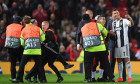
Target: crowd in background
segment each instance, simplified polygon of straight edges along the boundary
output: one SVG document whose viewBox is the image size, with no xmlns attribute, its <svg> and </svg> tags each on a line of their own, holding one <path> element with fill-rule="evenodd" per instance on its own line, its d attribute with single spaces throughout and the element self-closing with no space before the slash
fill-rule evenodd
<svg viewBox="0 0 140 84">
<path fill-rule="evenodd" d="M 8 61 L 9 59 L 9 57 L 7 51 L 4 47 L 6 31 L 6 26 L 12 23 L 13 19 L 17 16 L 21 16 L 22 17 L 26 15 L 28 15 L 37 20 L 38 24 L 38 26 L 41 26 L 41 22 L 45 20 L 49 21 L 50 25 L 50 28 L 54 30 L 58 38 L 58 42 L 60 46 L 60 53 L 66 61 L 76 61 L 80 54 L 80 51 L 77 51 L 76 46 L 75 39 L 77 28 L 83 14 L 85 14 L 85 11 L 88 9 L 92 10 L 94 15 L 94 16 L 103 14 L 106 16 L 107 22 L 111 17 L 111 10 L 114 8 L 118 8 L 118 9 L 123 7 L 127 9 L 124 9 L 129 13 L 134 21 L 135 25 L 133 27 L 129 28 L 129 30 L 131 33 L 133 39 L 136 39 L 137 44 L 132 46 L 131 55 L 132 60 L 140 60 L 140 52 L 137 58 L 135 55 L 138 51 L 138 50 L 140 47 L 140 0 L 0 0 L 0 61 Z M 133 51 L 136 48 L 132 48 L 135 47 L 137 48 L 137 52 Z M 122 12 L 125 12 L 120 9 L 120 13 Z M 123 13 L 122 13 L 122 17 L 123 17 Z"/>
</svg>

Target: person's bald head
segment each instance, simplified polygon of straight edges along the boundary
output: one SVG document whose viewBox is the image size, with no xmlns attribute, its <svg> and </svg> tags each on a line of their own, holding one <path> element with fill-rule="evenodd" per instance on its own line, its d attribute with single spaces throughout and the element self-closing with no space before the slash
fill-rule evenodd
<svg viewBox="0 0 140 84">
<path fill-rule="evenodd" d="M 93 14 L 92 10 L 88 10 L 87 9 L 86 14 L 90 15 L 89 16 L 91 20 L 93 16 Z"/>
<path fill-rule="evenodd" d="M 49 28 L 49 22 L 47 21 L 43 21 L 42 24 L 42 30 L 45 31 Z"/>
<path fill-rule="evenodd" d="M 31 19 L 31 23 L 34 25 L 38 26 L 38 23 L 36 19 Z"/>
</svg>

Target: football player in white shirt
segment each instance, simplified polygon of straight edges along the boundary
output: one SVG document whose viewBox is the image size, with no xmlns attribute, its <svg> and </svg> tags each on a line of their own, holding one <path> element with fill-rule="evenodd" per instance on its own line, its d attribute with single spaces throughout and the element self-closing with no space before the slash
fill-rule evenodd
<svg viewBox="0 0 140 84">
<path fill-rule="evenodd" d="M 131 66 L 130 61 L 129 46 L 128 31 L 128 26 L 133 26 L 134 24 L 133 20 L 132 19 L 129 15 L 130 14 L 125 14 L 125 17 L 129 19 L 129 20 L 121 18 L 120 15 L 119 11 L 116 9 L 115 8 L 112 12 L 112 14 L 115 18 L 114 17 L 115 21 L 112 22 L 112 26 L 113 28 L 112 33 L 114 33 L 116 39 L 115 40 L 116 45 L 115 48 L 115 59 L 116 57 L 118 62 L 119 78 L 115 81 L 118 82 L 122 82 L 123 80 L 122 76 L 123 70 L 123 64 L 122 59 L 124 59 L 126 66 L 128 74 L 128 79 L 125 81 L 130 82 L 132 82 L 131 73 Z"/>
</svg>

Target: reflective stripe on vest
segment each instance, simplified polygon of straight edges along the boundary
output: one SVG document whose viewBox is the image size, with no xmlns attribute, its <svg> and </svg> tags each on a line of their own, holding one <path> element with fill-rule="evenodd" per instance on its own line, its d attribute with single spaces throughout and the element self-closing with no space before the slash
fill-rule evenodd
<svg viewBox="0 0 140 84">
<path fill-rule="evenodd" d="M 16 48 L 20 47 L 21 43 L 20 45 L 20 38 L 8 36 L 7 38 L 6 36 L 5 47 L 12 48 Z"/>
<path fill-rule="evenodd" d="M 20 43 L 21 30 L 23 26 L 19 24 L 13 23 L 14 24 L 9 24 L 11 25 L 7 26 L 6 32 L 6 36 L 5 47 L 12 48 L 16 48 L 20 47 L 21 44 Z"/>
<path fill-rule="evenodd" d="M 40 49 L 41 48 L 40 35 L 39 27 L 33 25 L 29 25 L 25 27 L 22 32 L 23 38 L 25 42 L 25 50 L 28 49 Z"/>
<path fill-rule="evenodd" d="M 83 46 L 84 48 L 89 47 L 101 45 L 100 33 L 99 32 L 97 24 L 95 22 L 91 22 L 86 24 L 81 28 L 81 30 L 83 38 Z"/>
<path fill-rule="evenodd" d="M 28 49 L 40 49 L 41 47 L 41 45 L 40 38 L 32 37 L 28 38 L 25 40 L 25 50 Z"/>
</svg>

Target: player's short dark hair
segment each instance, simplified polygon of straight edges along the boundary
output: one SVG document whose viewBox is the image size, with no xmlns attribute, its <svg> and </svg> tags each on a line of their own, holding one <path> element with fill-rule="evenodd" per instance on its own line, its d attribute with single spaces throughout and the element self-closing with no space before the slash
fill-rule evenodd
<svg viewBox="0 0 140 84">
<path fill-rule="evenodd" d="M 84 14 L 82 17 L 83 20 L 89 20 L 90 18 L 88 14 Z"/>
<path fill-rule="evenodd" d="M 23 19 L 19 16 L 16 16 L 13 21 L 15 23 L 21 24 L 20 23 L 22 20 Z"/>
<path fill-rule="evenodd" d="M 118 9 L 113 9 L 111 13 L 115 12 L 113 11 L 118 11 Z"/>
</svg>

